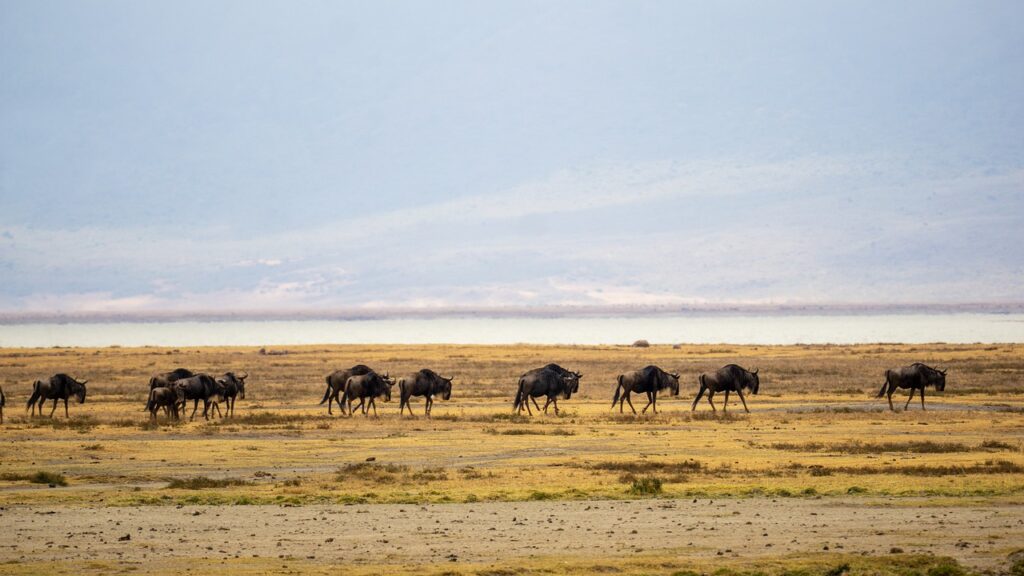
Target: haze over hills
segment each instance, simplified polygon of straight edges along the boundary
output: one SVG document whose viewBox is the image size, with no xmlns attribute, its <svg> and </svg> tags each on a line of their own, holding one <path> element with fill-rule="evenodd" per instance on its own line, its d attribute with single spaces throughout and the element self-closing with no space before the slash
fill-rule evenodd
<svg viewBox="0 0 1024 576">
<path fill-rule="evenodd" d="M 1024 179 L 1024 5 L 1014 2 L 823 6 L 817 3 L 691 5 L 677 2 L 445 3 L 264 3 L 46 3 L 0 4 L 0 304 L 4 315 L 367 314 L 462 311 L 642 310 L 828 306 L 1013 308 L 1024 301 Z"/>
</svg>

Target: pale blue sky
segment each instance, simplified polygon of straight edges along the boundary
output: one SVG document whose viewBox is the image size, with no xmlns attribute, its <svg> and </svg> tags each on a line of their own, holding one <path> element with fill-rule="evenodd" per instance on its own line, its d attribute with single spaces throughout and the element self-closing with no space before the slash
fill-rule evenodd
<svg viewBox="0 0 1024 576">
<path fill-rule="evenodd" d="M 41 311 L 325 308 L 374 305 L 502 305 L 724 302 L 1024 302 L 1024 3 L 1008 2 L 96 2 L 0 1 L 0 311 Z"/>
</svg>

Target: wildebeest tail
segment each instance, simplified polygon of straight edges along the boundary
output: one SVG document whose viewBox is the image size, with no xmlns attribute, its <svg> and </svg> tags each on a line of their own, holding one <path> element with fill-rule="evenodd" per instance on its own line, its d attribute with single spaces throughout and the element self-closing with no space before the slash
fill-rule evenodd
<svg viewBox="0 0 1024 576">
<path fill-rule="evenodd" d="M 612 409 L 620 399 L 620 393 L 622 386 L 623 376 L 619 375 L 617 379 L 617 386 L 613 398 L 612 405 Z"/>
<path fill-rule="evenodd" d="M 331 381 L 331 377 L 327 375 L 326 379 L 326 390 L 324 395 L 322 399 L 319 403 L 321 405 L 327 401 L 330 396 L 332 390 Z"/>
<path fill-rule="evenodd" d="M 881 387 L 876 397 L 879 398 L 883 397 L 885 395 L 890 379 L 891 370 L 886 370 L 885 375 L 885 381 Z"/>
<path fill-rule="evenodd" d="M 518 410 L 520 407 L 523 400 L 524 391 L 523 382 L 521 378 L 518 384 L 517 391 L 514 402 L 513 410 Z"/>
<path fill-rule="evenodd" d="M 26 412 L 37 401 L 40 394 L 40 386 L 41 384 L 39 380 L 38 380 L 33 383 L 32 393 L 29 398 L 26 404 Z"/>
</svg>

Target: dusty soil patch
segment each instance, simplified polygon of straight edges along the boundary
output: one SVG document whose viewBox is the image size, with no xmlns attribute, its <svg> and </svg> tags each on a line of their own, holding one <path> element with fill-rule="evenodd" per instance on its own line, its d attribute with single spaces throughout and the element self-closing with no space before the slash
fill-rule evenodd
<svg viewBox="0 0 1024 576">
<path fill-rule="evenodd" d="M 486 503 L 429 505 L 278 506 L 89 508 L 9 507 L 0 512 L 0 520 L 8 537 L 0 548 L 0 562 L 27 563 L 105 561 L 149 570 L 185 559 L 290 558 L 312 563 L 403 566 L 463 563 L 506 565 L 550 556 L 618 563 L 638 554 L 666 554 L 695 560 L 738 557 L 768 560 L 826 550 L 844 554 L 888 555 L 894 546 L 909 554 L 929 554 L 954 557 L 966 565 L 983 569 L 1003 564 L 1010 548 L 1024 541 L 1024 502 L 941 506 L 925 500 L 868 500 L 855 498 L 793 499 L 753 498 L 691 501 L 659 499 L 620 501 Z"/>
</svg>

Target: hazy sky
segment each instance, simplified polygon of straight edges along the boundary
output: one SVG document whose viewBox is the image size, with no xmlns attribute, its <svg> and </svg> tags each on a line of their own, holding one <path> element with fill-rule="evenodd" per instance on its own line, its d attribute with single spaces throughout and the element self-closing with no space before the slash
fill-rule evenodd
<svg viewBox="0 0 1024 576">
<path fill-rule="evenodd" d="M 406 305 L 644 304 L 706 302 L 1024 302 L 1024 2 L 1002 2 L 398 2 L 32 2 L 0 2 L 0 311 L 263 309 Z"/>
</svg>

